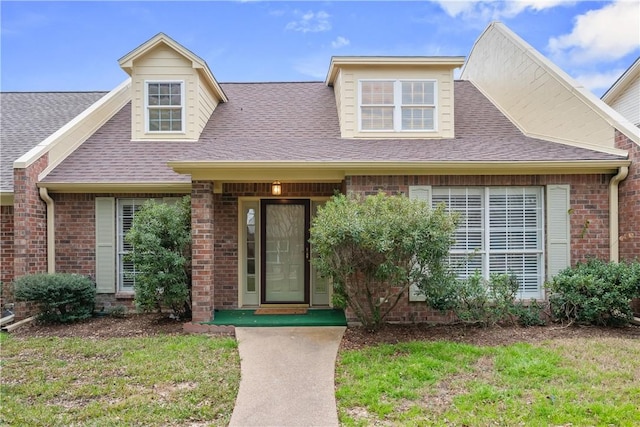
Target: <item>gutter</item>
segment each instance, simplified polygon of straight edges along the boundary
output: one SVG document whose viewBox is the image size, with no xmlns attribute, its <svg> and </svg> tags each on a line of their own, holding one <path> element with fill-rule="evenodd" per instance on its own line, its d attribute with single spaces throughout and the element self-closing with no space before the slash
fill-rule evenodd
<svg viewBox="0 0 640 427">
<path fill-rule="evenodd" d="M 617 174 L 611 178 L 609 185 L 609 230 L 610 234 L 609 238 L 610 242 L 610 262 L 619 262 L 619 200 L 618 189 L 619 183 L 627 177 L 628 173 L 628 166 L 621 166 L 619 169 Z"/>
<path fill-rule="evenodd" d="M 49 195 L 46 187 L 40 187 L 39 192 L 41 199 L 45 202 L 47 207 L 46 211 L 47 219 L 47 270 L 49 274 L 55 273 L 55 222 L 54 224 L 55 217 L 54 213 L 55 213 L 54 201 Z"/>
</svg>

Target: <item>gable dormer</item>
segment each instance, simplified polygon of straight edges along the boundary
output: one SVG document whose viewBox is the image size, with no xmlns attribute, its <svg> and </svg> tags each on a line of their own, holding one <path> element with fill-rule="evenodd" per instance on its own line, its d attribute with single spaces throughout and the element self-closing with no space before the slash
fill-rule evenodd
<svg viewBox="0 0 640 427">
<path fill-rule="evenodd" d="M 454 123 L 453 70 L 463 65 L 464 57 L 333 57 L 325 83 L 334 87 L 342 138 L 454 138 Z"/>
<path fill-rule="evenodd" d="M 132 140 L 197 140 L 208 120 L 218 103 L 227 101 L 226 96 L 218 84 L 205 61 L 163 33 L 160 33 L 120 59 L 119 64 L 132 78 Z"/>
</svg>

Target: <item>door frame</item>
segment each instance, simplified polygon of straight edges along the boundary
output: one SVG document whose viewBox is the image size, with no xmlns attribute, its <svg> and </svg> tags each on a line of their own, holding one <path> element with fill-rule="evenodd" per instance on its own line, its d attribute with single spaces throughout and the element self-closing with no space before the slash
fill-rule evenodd
<svg viewBox="0 0 640 427">
<path fill-rule="evenodd" d="M 261 305 L 268 304 L 303 304 L 310 305 L 310 277 L 311 273 L 310 262 L 310 245 L 309 241 L 310 235 L 310 223 L 311 201 L 307 198 L 291 198 L 273 199 L 267 198 L 260 200 L 260 260 L 260 296 L 259 300 Z M 304 301 L 266 301 L 266 280 L 267 276 L 266 272 L 267 268 L 266 257 L 266 245 L 267 205 L 298 205 L 304 207 L 304 283 L 303 285 Z"/>
</svg>

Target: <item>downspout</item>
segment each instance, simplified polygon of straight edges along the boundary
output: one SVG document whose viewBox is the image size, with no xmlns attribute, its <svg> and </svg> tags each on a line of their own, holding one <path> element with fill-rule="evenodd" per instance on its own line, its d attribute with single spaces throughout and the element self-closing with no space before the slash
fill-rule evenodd
<svg viewBox="0 0 640 427">
<path fill-rule="evenodd" d="M 627 177 L 628 173 L 628 166 L 622 166 L 616 175 L 611 178 L 609 185 L 609 215 L 610 245 L 610 262 L 619 262 L 619 204 L 618 187 L 619 183 Z"/>
<path fill-rule="evenodd" d="M 47 270 L 49 274 L 55 273 L 55 227 L 54 202 L 48 193 L 47 188 L 43 187 L 40 187 L 39 192 L 41 199 L 45 202 L 47 207 L 46 211 L 47 219 Z"/>
</svg>

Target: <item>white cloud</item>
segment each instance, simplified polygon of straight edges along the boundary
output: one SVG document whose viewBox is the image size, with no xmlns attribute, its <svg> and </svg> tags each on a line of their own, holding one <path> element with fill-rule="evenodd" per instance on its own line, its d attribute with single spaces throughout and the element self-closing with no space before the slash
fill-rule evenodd
<svg viewBox="0 0 640 427">
<path fill-rule="evenodd" d="M 511 18 L 527 10 L 538 11 L 564 5 L 575 4 L 574 0 L 518 0 L 502 1 L 480 0 L 471 1 L 467 0 L 435 0 L 448 15 L 455 18 L 462 18 L 468 20 L 482 20 L 484 26 L 484 21 L 495 20 L 503 18 Z"/>
<path fill-rule="evenodd" d="M 310 11 L 304 13 L 296 12 L 296 14 L 301 15 L 299 20 L 288 22 L 285 28 L 289 30 L 297 31 L 305 33 L 310 32 L 321 32 L 330 30 L 332 27 L 329 19 L 330 15 L 323 11 L 314 12 Z"/>
<path fill-rule="evenodd" d="M 337 39 L 331 42 L 331 46 L 335 49 L 341 48 L 342 47 L 347 46 L 351 43 L 350 42 L 347 38 L 340 36 L 338 36 Z"/>
<path fill-rule="evenodd" d="M 568 56 L 572 62 L 583 63 L 606 60 L 614 60 L 622 57 L 632 52 L 640 47 L 640 3 L 635 0 L 629 1 L 617 1 L 607 5 L 600 9 L 589 11 L 575 18 L 575 24 L 571 33 L 551 38 L 548 43 L 548 47 L 552 55 L 559 58 Z"/>
<path fill-rule="evenodd" d="M 595 93 L 602 92 L 610 88 L 613 83 L 624 73 L 625 69 L 616 69 L 600 73 L 589 73 L 578 75 L 574 78 L 587 89 Z"/>
</svg>

